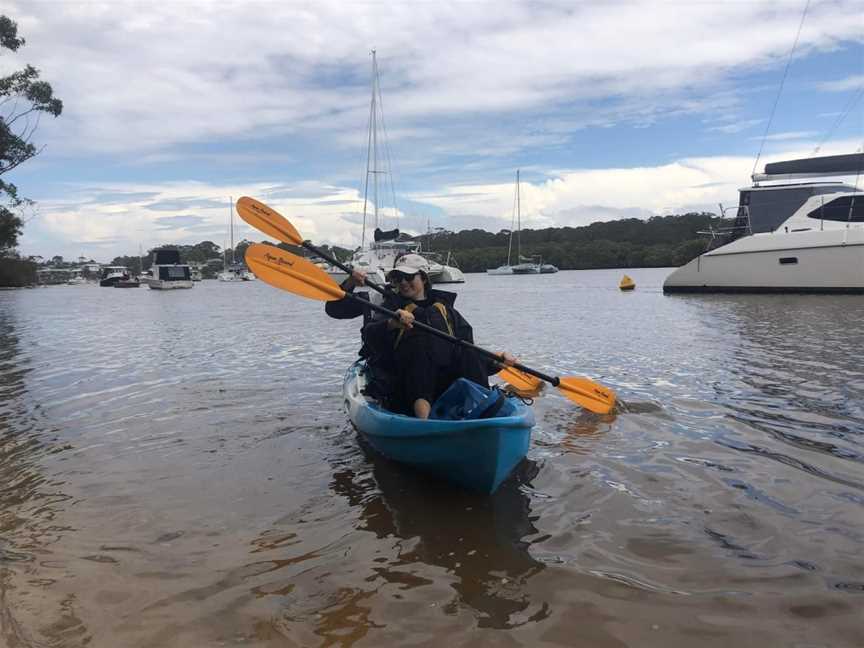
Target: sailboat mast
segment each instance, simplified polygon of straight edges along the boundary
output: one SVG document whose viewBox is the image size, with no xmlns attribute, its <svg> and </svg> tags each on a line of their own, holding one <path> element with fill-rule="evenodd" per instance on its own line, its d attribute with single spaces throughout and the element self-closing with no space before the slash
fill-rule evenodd
<svg viewBox="0 0 864 648">
<path fill-rule="evenodd" d="M 373 117 L 372 120 L 372 139 L 373 167 L 372 171 L 373 175 L 373 195 L 375 214 L 375 224 L 376 228 L 380 227 L 379 220 L 378 178 L 378 157 L 377 134 L 377 97 L 379 92 L 378 83 L 378 75 L 376 51 L 372 49 L 373 71 L 373 83 L 372 106 Z"/>
<path fill-rule="evenodd" d="M 229 197 L 230 228 L 231 255 L 232 261 L 232 266 L 236 263 L 234 247 L 233 224 L 233 197 Z"/>
<path fill-rule="evenodd" d="M 520 170 L 517 169 L 517 185 L 516 189 L 517 197 L 517 264 L 521 263 L 521 203 L 520 180 Z"/>
<path fill-rule="evenodd" d="M 368 191 L 372 146 L 373 118 L 375 105 L 374 88 L 374 82 L 373 80 L 372 92 L 372 98 L 370 102 L 369 129 L 367 143 L 367 160 L 364 187 L 363 218 L 363 228 L 361 234 L 361 250 L 365 245 L 365 239 L 366 223 L 368 200 Z M 373 78 L 374 80 L 374 62 L 373 64 Z M 374 49 L 372 52 L 374 61 Z"/>
<path fill-rule="evenodd" d="M 508 253 L 506 266 L 511 266 L 512 243 L 513 239 L 513 231 L 515 224 L 516 210 L 514 204 L 514 208 L 511 214 L 511 219 L 509 235 L 508 240 Z M 516 191 L 514 195 L 514 200 L 518 200 L 518 169 L 517 172 L 517 186 Z"/>
</svg>

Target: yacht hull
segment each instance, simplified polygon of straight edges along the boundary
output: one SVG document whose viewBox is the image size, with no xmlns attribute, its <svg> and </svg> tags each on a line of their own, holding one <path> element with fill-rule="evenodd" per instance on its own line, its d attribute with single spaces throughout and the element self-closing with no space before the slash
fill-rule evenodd
<svg viewBox="0 0 864 648">
<path fill-rule="evenodd" d="M 664 283 L 663 292 L 748 292 L 759 293 L 786 292 L 809 293 L 864 293 L 864 231 L 851 229 L 845 230 L 755 234 L 703 254 L 671 273 Z"/>
<path fill-rule="evenodd" d="M 150 289 L 157 290 L 189 289 L 194 288 L 194 283 L 190 280 L 154 280 L 150 279 L 147 283 Z"/>
</svg>

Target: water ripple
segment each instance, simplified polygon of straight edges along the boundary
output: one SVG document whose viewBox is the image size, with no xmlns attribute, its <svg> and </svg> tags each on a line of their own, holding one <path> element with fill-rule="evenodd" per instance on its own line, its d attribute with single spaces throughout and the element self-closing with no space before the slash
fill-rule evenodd
<svg viewBox="0 0 864 648">
<path fill-rule="evenodd" d="M 384 461 L 364 446 L 346 420 L 340 390 L 344 370 L 357 354 L 359 322 L 327 320 L 319 303 L 304 301 L 260 283 L 236 286 L 205 282 L 182 294 L 74 287 L 0 292 L 0 643 L 24 646 L 375 645 L 499 643 L 621 646 L 656 636 L 658 645 L 790 645 L 798 640 L 837 646 L 862 644 L 858 601 L 864 589 L 862 510 L 864 504 L 864 374 L 851 349 L 861 348 L 864 304 L 859 298 L 807 296 L 662 296 L 662 270 L 631 272 L 640 288 L 626 295 L 617 290 L 617 271 L 568 272 L 520 279 L 470 276 L 457 301 L 483 346 L 515 352 L 527 365 L 558 375 L 587 375 L 617 390 L 622 402 L 615 413 L 603 417 L 580 410 L 550 386 L 533 403 L 537 422 L 528 459 L 493 498 L 467 494 Z"/>
</svg>

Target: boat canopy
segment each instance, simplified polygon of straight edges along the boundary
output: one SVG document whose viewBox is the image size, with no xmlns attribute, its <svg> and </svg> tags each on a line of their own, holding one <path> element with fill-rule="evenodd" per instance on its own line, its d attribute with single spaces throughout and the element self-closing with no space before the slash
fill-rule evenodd
<svg viewBox="0 0 864 648">
<path fill-rule="evenodd" d="M 753 174 L 753 181 L 759 181 L 811 177 L 819 177 L 843 175 L 855 175 L 864 171 L 864 153 L 846 154 L 808 158 L 778 162 L 766 164 L 764 174 Z"/>
<path fill-rule="evenodd" d="M 155 251 L 155 258 L 154 265 L 176 265 L 181 263 L 179 250 L 173 249 L 161 249 Z"/>
<path fill-rule="evenodd" d="M 384 231 L 377 227 L 374 232 L 374 241 L 376 242 L 394 240 L 398 239 L 400 232 L 398 228 L 390 230 Z"/>
</svg>

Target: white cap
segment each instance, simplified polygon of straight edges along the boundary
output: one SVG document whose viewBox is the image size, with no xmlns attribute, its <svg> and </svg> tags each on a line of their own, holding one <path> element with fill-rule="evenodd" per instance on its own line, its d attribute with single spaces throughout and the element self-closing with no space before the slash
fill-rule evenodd
<svg viewBox="0 0 864 648">
<path fill-rule="evenodd" d="M 413 274 L 421 271 L 424 275 L 428 274 L 429 267 L 426 259 L 418 254 L 409 253 L 398 258 L 395 262 L 394 267 L 388 274 L 389 277 L 390 272 L 398 271 L 407 274 Z"/>
</svg>

